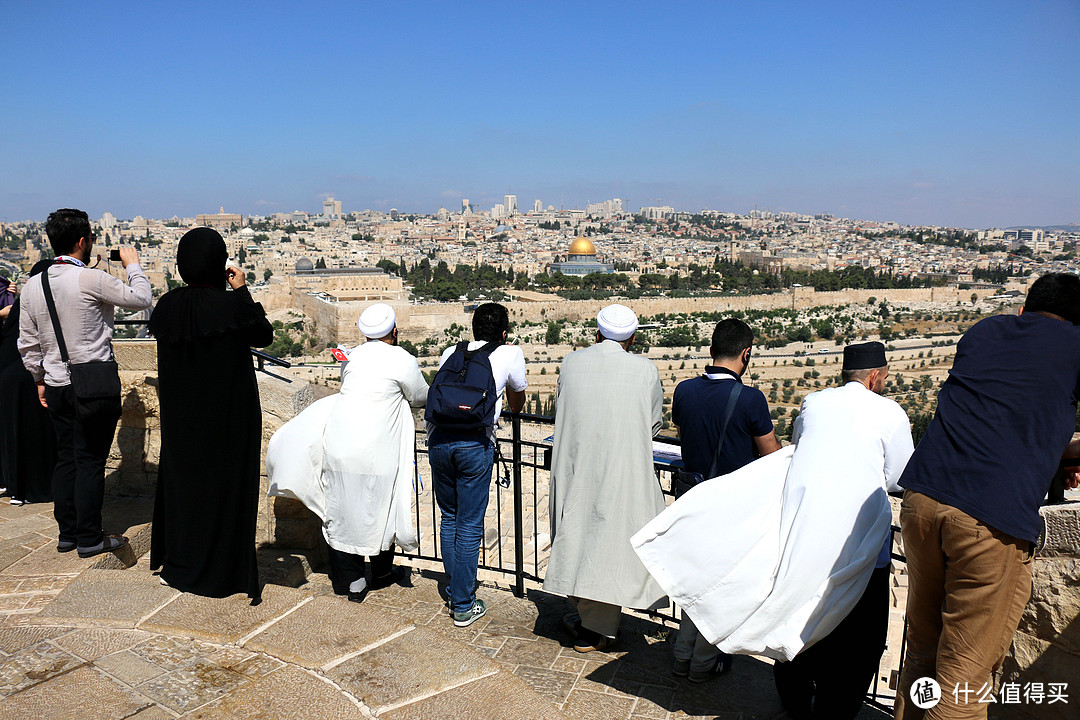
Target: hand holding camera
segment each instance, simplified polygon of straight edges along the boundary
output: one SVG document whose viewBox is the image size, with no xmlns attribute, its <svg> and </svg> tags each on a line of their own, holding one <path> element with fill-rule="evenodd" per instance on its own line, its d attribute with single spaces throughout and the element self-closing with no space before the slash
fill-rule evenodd
<svg viewBox="0 0 1080 720">
<path fill-rule="evenodd" d="M 235 267 L 231 266 L 226 269 L 226 278 L 229 285 L 235 290 L 245 285 L 246 281 L 243 271 Z"/>
</svg>

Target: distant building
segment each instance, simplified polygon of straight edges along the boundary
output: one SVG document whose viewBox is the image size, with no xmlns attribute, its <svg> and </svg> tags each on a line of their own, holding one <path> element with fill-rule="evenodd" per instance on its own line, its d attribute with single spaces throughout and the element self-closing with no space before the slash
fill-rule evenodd
<svg viewBox="0 0 1080 720">
<path fill-rule="evenodd" d="M 342 205 L 341 201 L 336 201 L 332 196 L 323 201 L 323 207 L 322 218 L 329 220 L 333 220 L 340 219 L 342 214 Z"/>
<path fill-rule="evenodd" d="M 594 273 L 610 274 L 614 273 L 614 264 L 597 262 L 595 245 L 587 238 L 579 237 L 570 244 L 567 260 L 562 262 L 555 262 L 550 264 L 549 269 L 551 273 L 559 272 L 565 275 L 583 276 Z"/>
<path fill-rule="evenodd" d="M 674 208 L 669 206 L 641 207 L 639 213 L 647 219 L 654 220 L 663 219 L 675 212 Z"/>
<path fill-rule="evenodd" d="M 471 204 L 469 199 L 463 198 L 461 202 L 461 210 L 462 214 L 466 215 L 470 215 L 472 212 Z"/>
<path fill-rule="evenodd" d="M 539 213 L 543 212 L 543 205 L 541 199 L 534 200 L 533 211 L 535 213 Z"/>
<path fill-rule="evenodd" d="M 240 214 L 230 213 L 225 213 L 222 206 L 217 214 L 198 214 L 195 219 L 196 225 L 201 226 L 227 230 L 234 227 L 238 228 L 243 225 L 243 219 Z"/>
<path fill-rule="evenodd" d="M 517 204 L 517 195 L 507 194 L 504 199 L 504 204 L 506 215 L 508 217 L 516 215 L 518 211 Z"/>
<path fill-rule="evenodd" d="M 614 198 L 603 202 L 588 204 L 585 211 L 586 215 L 602 218 L 608 218 L 623 212 L 622 204 L 622 200 L 618 198 Z"/>
</svg>

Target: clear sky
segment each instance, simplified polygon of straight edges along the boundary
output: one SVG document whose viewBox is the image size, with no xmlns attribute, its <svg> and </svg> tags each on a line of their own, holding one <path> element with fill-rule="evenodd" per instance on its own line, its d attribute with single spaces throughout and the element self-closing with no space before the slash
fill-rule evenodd
<svg viewBox="0 0 1080 720">
<path fill-rule="evenodd" d="M 69 2 L 0 0 L 0 220 L 42 219 L 55 207 L 80 206 L 96 218 L 106 209 L 119 217 L 167 217 L 225 210 L 247 214 L 320 209 L 323 197 L 332 193 L 348 211 L 370 208 L 423 212 L 459 208 L 462 196 L 487 209 L 509 192 L 528 210 L 535 198 L 558 209 L 622 196 L 628 209 L 663 203 L 687 211 L 772 209 L 924 224 L 981 227 L 1080 223 L 1080 0 L 978 1 L 855 0 L 851 2 L 345 2 Z"/>
</svg>

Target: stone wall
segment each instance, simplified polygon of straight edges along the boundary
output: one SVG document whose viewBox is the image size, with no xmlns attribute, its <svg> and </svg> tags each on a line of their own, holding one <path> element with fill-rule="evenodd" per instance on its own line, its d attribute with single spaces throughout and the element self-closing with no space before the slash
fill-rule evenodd
<svg viewBox="0 0 1080 720">
<path fill-rule="evenodd" d="M 1077 717 L 1076 705 L 1080 703 L 1080 503 L 1073 503 L 1043 507 L 1042 513 L 1046 522 L 1046 539 L 1034 562 L 1033 592 L 1002 668 L 1000 681 L 1004 683 L 1018 683 L 1022 689 L 1027 683 L 1042 683 L 1046 690 L 1050 683 L 1067 683 L 1068 703 L 1041 704 L 1027 703 L 995 705 L 989 716 L 1003 720 L 1070 720 Z"/>
<path fill-rule="evenodd" d="M 462 303 L 435 303 L 416 305 L 401 300 L 383 300 L 328 302 L 298 290 L 289 295 L 287 285 L 271 283 L 270 288 L 256 288 L 252 294 L 269 311 L 295 307 L 315 323 L 319 341 L 352 345 L 360 342 L 357 320 L 364 309 L 377 302 L 389 302 L 395 309 L 402 338 L 417 342 L 441 332 L 454 323 L 471 327 L 471 315 Z M 847 290 L 831 292 L 817 292 L 813 287 L 802 287 L 768 295 L 703 297 L 699 298 L 649 298 L 621 301 L 643 317 L 661 314 L 810 308 L 867 302 L 872 297 L 893 304 L 918 302 L 959 303 L 968 304 L 973 293 L 981 299 L 994 294 L 989 290 L 959 290 L 954 287 L 910 289 Z M 541 302 L 509 301 L 504 303 L 510 312 L 511 320 L 538 322 L 563 318 L 575 322 L 593 319 L 610 301 L 584 301 L 552 300 Z"/>
<path fill-rule="evenodd" d="M 121 370 L 123 412 L 106 467 L 106 493 L 111 495 L 153 496 L 156 487 L 160 449 L 160 420 L 157 387 L 156 341 L 115 341 L 115 354 Z M 265 468 L 265 452 L 270 438 L 278 428 L 310 404 L 314 396 L 312 384 L 294 379 L 292 383 L 257 372 L 262 416 L 261 487 L 257 540 L 258 544 L 314 551 L 322 547 L 319 520 L 298 501 L 266 497 L 268 486 Z"/>
</svg>

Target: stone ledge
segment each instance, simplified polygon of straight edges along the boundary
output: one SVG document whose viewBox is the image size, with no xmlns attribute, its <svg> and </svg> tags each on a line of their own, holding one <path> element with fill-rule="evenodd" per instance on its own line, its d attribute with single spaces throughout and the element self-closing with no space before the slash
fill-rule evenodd
<svg viewBox="0 0 1080 720">
<path fill-rule="evenodd" d="M 1038 552 L 1041 557 L 1052 557 L 1057 556 L 1080 557 L 1080 502 L 1069 502 L 1062 504 L 1045 506 L 1039 509 L 1045 523 L 1045 535 L 1043 543 Z"/>
</svg>

